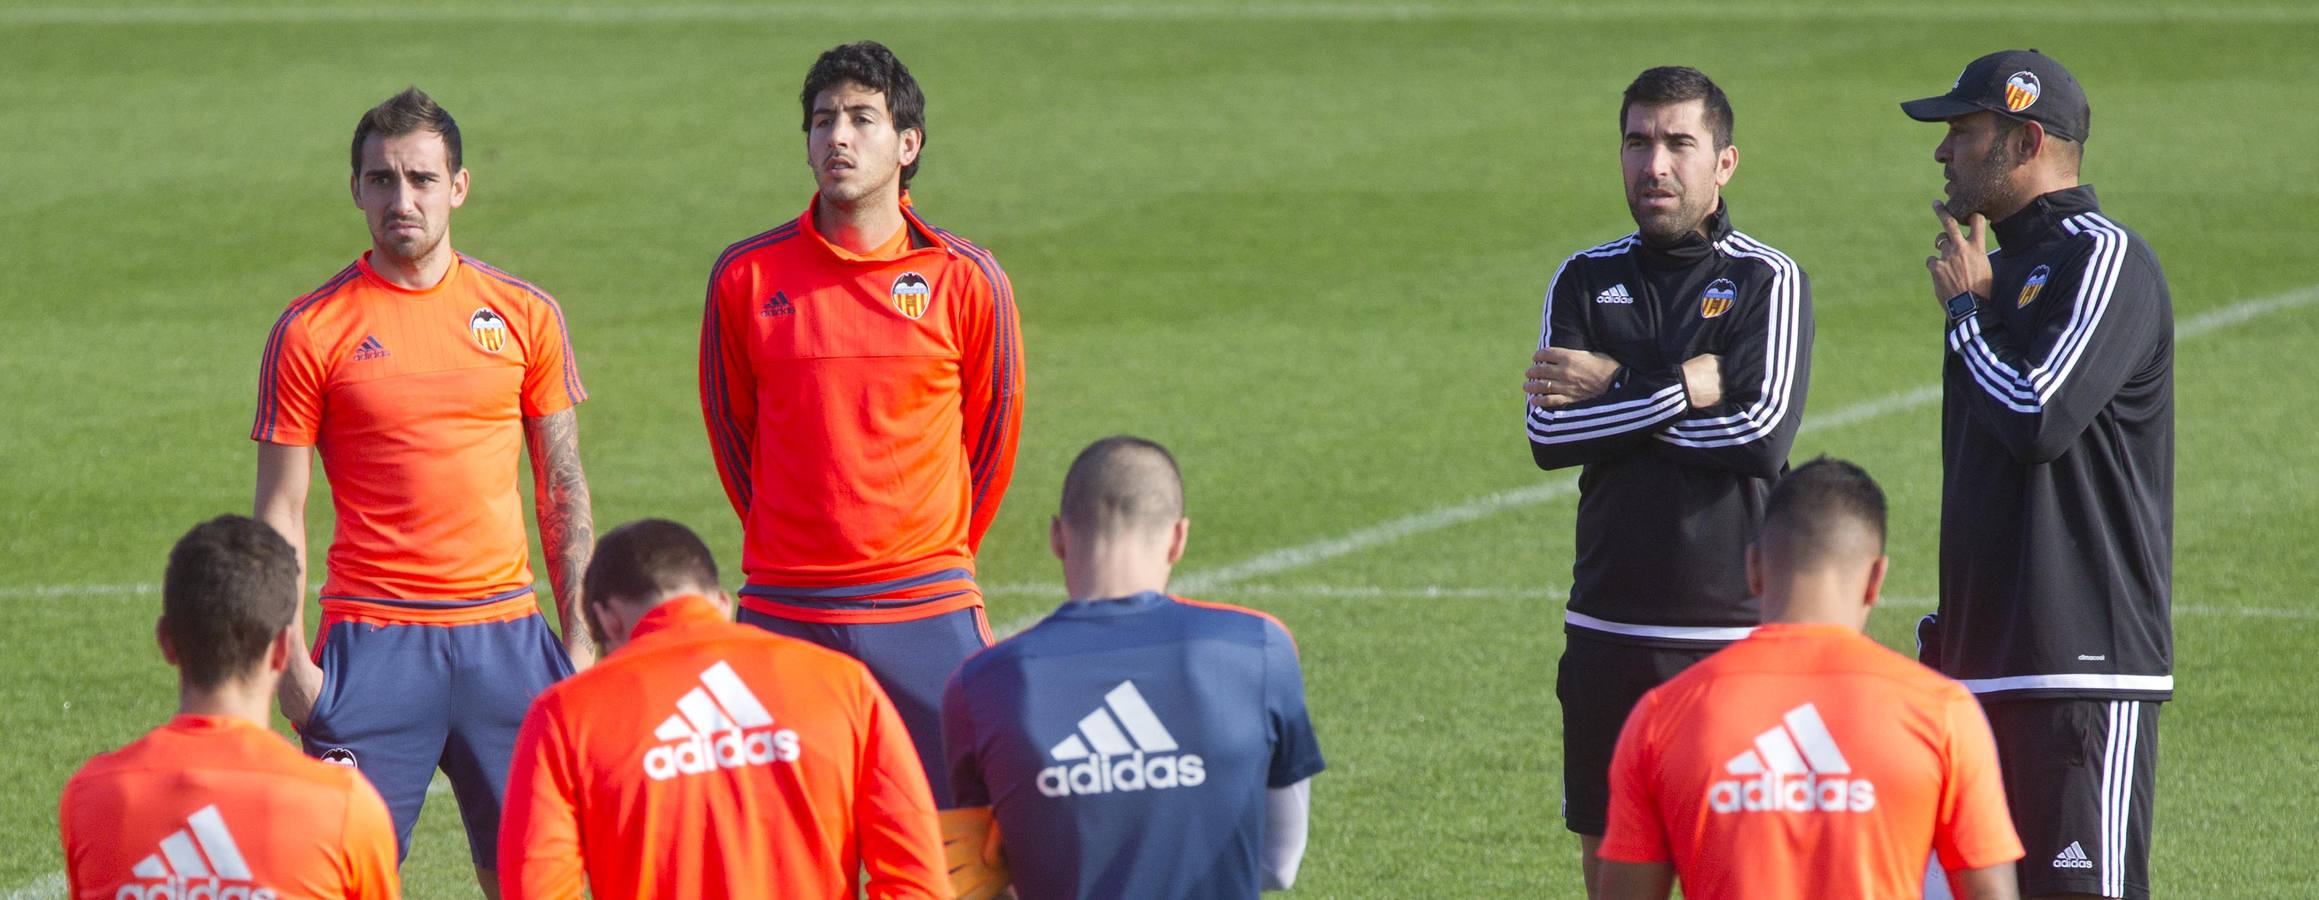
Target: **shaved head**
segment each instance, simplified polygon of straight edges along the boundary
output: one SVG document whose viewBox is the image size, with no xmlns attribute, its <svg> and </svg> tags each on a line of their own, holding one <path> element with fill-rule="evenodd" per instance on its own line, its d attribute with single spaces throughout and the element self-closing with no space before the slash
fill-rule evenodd
<svg viewBox="0 0 2319 900">
<path fill-rule="evenodd" d="M 1797 573 L 1832 567 L 1848 567 L 1874 560 L 1884 555 L 1887 511 L 1885 495 L 1871 476 L 1854 463 L 1822 456 L 1789 473 L 1779 481 L 1769 498 L 1757 541 L 1769 569 Z"/>
<path fill-rule="evenodd" d="M 1083 537 L 1105 539 L 1164 534 L 1185 515 L 1180 470 L 1169 452 L 1156 442 L 1129 436 L 1113 436 L 1095 442 L 1078 455 L 1065 478 L 1058 517 L 1066 530 Z"/>
</svg>

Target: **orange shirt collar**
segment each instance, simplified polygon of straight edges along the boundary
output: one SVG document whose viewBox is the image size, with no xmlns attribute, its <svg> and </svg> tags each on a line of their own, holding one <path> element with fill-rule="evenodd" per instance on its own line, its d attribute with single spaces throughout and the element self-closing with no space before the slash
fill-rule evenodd
<svg viewBox="0 0 2319 900">
<path fill-rule="evenodd" d="M 631 641 L 641 640 L 658 633 L 712 623 L 722 623 L 728 621 L 724 613 L 703 595 L 685 595 L 662 603 L 645 613 L 638 621 L 631 634 Z"/>
<path fill-rule="evenodd" d="M 898 259 L 914 251 L 910 244 L 910 235 L 914 231 L 930 242 L 931 248 L 947 250 L 949 244 L 933 229 L 925 225 L 916 215 L 909 196 L 906 192 L 901 196 L 900 209 L 904 219 L 904 227 L 891 239 L 869 254 L 856 253 L 831 241 L 817 230 L 815 221 L 820 199 L 817 191 L 800 220 L 800 230 L 839 259 L 849 261 L 886 262 Z"/>
<path fill-rule="evenodd" d="M 456 280 L 464 267 L 464 256 L 455 253 L 450 267 L 434 286 L 423 289 L 411 289 L 396 284 L 377 273 L 370 263 L 373 250 L 365 250 L 357 262 L 361 273 L 375 284 L 397 293 L 418 296 L 430 296 L 441 292 Z"/>
<path fill-rule="evenodd" d="M 1865 637 L 1857 631 L 1842 625 L 1830 623 L 1766 623 L 1757 627 L 1754 634 L 1761 637 L 1776 637 L 1787 636 L 1811 638 L 1844 637 Z"/>
<path fill-rule="evenodd" d="M 186 714 L 181 713 L 173 717 L 164 727 L 168 730 L 195 734 L 210 733 L 220 733 L 241 729 L 269 730 L 243 719 L 233 716 Z"/>
</svg>

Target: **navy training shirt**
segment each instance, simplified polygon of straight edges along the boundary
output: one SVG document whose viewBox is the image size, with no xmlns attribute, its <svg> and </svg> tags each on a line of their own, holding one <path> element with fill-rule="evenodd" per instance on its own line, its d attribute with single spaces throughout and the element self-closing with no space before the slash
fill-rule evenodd
<svg viewBox="0 0 2319 900">
<path fill-rule="evenodd" d="M 1116 600 L 1068 602 L 1033 628 L 973 656 L 951 677 L 942 700 L 945 744 L 959 806 L 993 806 L 1018 894 L 1024 898 L 1253 898 L 1259 893 L 1259 855 L 1264 836 L 1266 789 L 1292 786 L 1325 768 L 1305 705 L 1300 668 L 1292 637 L 1278 621 L 1260 612 L 1147 592 Z"/>
</svg>

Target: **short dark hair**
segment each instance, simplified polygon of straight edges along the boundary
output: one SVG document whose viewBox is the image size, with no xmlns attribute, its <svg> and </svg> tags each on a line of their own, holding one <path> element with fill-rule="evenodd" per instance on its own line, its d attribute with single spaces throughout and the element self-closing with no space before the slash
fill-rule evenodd
<svg viewBox="0 0 2319 900">
<path fill-rule="evenodd" d="M 1726 95 L 1706 74 L 1694 68 L 1682 66 L 1663 66 L 1645 70 L 1626 88 L 1619 114 L 1620 135 L 1624 136 L 1629 109 L 1637 105 L 1656 107 L 1698 100 L 1703 102 L 1706 120 L 1717 150 L 1731 146 L 1733 139 L 1734 114 Z"/>
<path fill-rule="evenodd" d="M 689 528 L 665 519 L 643 519 L 614 528 L 600 539 L 583 577 L 582 596 L 589 602 L 632 606 L 678 593 L 715 591 L 720 585 L 716 564 L 706 544 Z"/>
<path fill-rule="evenodd" d="M 1184 505 L 1181 475 L 1173 456 L 1160 444 L 1140 437 L 1117 435 L 1094 442 L 1076 457 L 1064 481 L 1059 514 L 1066 528 L 1082 534 L 1110 534 L 1167 527 L 1183 516 Z"/>
<path fill-rule="evenodd" d="M 214 688 L 248 673 L 261 662 L 272 640 L 292 622 L 303 597 L 295 551 L 273 527 L 245 516 L 223 515 L 194 527 L 176 543 L 170 554 L 162 590 L 163 606 L 160 628 L 168 639 L 186 684 L 200 688 Z"/>
<path fill-rule="evenodd" d="M 883 94 L 896 133 L 916 129 L 920 131 L 920 157 L 902 168 L 902 188 L 907 189 L 922 160 L 926 138 L 924 127 L 925 97 L 908 69 L 889 48 L 875 41 L 861 41 L 835 47 L 821 54 L 807 74 L 800 97 L 803 114 L 802 130 L 811 131 L 815 100 L 823 92 L 850 82 Z"/>
<path fill-rule="evenodd" d="M 1852 462 L 1822 456 L 1787 473 L 1775 486 L 1767 502 L 1758 540 L 1768 553 L 1776 551 L 1786 564 L 1797 569 L 1811 569 L 1836 553 L 1867 551 L 1871 548 L 1847 546 L 1858 542 L 1853 527 L 1874 538 L 1873 555 L 1882 555 L 1886 542 L 1887 504 L 1885 493 L 1866 471 Z"/>
<path fill-rule="evenodd" d="M 412 86 L 367 111 L 356 126 L 351 149 L 351 168 L 358 175 L 361 171 L 364 146 L 370 137 L 392 138 L 422 131 L 432 132 L 440 136 L 446 148 L 449 170 L 446 175 L 456 174 L 462 167 L 462 147 L 459 129 L 453 117 L 419 88 Z"/>
</svg>

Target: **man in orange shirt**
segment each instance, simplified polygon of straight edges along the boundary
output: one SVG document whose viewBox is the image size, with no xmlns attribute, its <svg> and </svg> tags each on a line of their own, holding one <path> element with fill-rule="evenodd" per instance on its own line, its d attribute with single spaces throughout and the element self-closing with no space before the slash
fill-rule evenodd
<svg viewBox="0 0 2319 900">
<path fill-rule="evenodd" d="M 1989 725 L 1964 687 L 1861 635 L 1886 573 L 1884 493 L 1866 473 L 1848 462 L 1823 458 L 1787 474 L 1771 493 L 1759 535 L 1745 557 L 1751 591 L 1762 599 L 1763 626 L 1647 694 L 1624 725 L 1612 763 L 1609 826 L 1602 848 L 1606 898 L 1666 900 L 1677 877 L 1692 900 L 1751 897 L 1882 898 L 1922 896 L 1927 853 L 1936 853 L 1956 896 L 1982 900 L 2017 898 L 2012 864 L 2024 854 L 2008 814 Z"/>
<path fill-rule="evenodd" d="M 306 758 L 266 726 L 276 683 L 298 654 L 294 616 L 302 593 L 293 549 L 262 522 L 223 515 L 189 531 L 172 550 L 163 587 L 163 611 L 155 631 L 164 658 L 179 669 L 180 701 L 178 717 L 122 749 L 95 757 L 66 783 L 59 808 L 70 896 L 89 899 L 209 897 L 396 898 L 399 894 L 389 816 L 377 793 L 359 773 Z"/>
<path fill-rule="evenodd" d="M 819 188 L 803 216 L 726 249 L 710 274 L 699 361 L 703 407 L 715 461 L 745 536 L 740 621 L 839 650 L 864 661 L 888 693 L 913 737 L 938 803 L 951 805 L 939 724 L 940 692 L 958 663 L 990 643 L 974 557 L 1009 485 L 1021 412 L 1023 369 L 1012 287 L 990 253 L 918 218 L 906 194 L 923 142 L 924 97 L 908 70 L 885 46 L 864 41 L 825 51 L 810 70 L 801 93 L 808 158 Z"/>
<path fill-rule="evenodd" d="M 317 451 L 327 471 L 336 518 L 314 661 L 295 659 L 280 691 L 284 713 L 300 730 L 309 754 L 362 769 L 388 802 L 404 852 L 436 768 L 448 774 L 466 825 L 471 854 L 486 894 L 497 889 L 491 869 L 507 763 L 524 710 L 540 690 L 591 660 L 593 652 L 573 610 L 592 541 L 588 490 L 577 450 L 575 405 L 585 398 L 558 304 L 529 283 L 452 250 L 448 217 L 466 199 L 468 184 L 456 122 L 415 87 L 366 112 L 354 134 L 350 188 L 370 227 L 373 248 L 321 287 L 291 303 L 268 335 L 252 437 L 259 442 L 255 511 L 298 549 L 302 577 L 311 459 Z M 535 507 L 563 632 L 560 642 L 539 616 L 517 483 L 518 453 L 527 448 L 535 478 Z"/>
<path fill-rule="evenodd" d="M 524 720 L 512 769 L 498 865 L 505 897 L 578 897 L 584 885 L 597 897 L 851 897 L 865 868 L 870 898 L 948 897 L 940 835 L 927 785 L 894 708 L 861 663 L 836 652 L 731 622 L 713 559 L 698 537 L 673 521 L 644 520 L 614 529 L 600 542 L 584 583 L 589 627 L 607 655 L 600 664 L 543 692 Z"/>
</svg>

